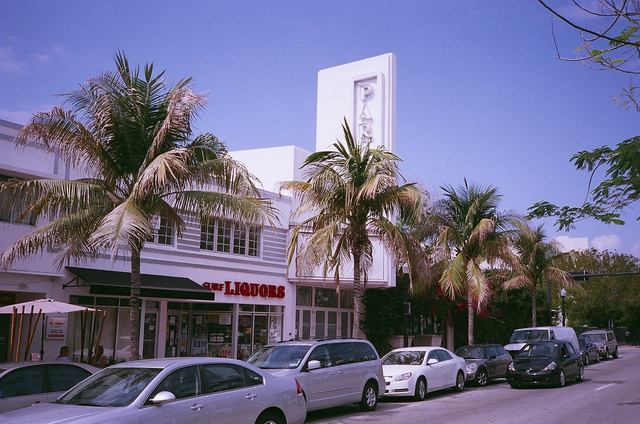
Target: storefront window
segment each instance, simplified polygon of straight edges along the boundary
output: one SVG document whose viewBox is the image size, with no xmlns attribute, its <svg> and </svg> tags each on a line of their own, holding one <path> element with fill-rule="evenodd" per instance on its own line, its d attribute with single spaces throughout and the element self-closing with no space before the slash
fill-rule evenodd
<svg viewBox="0 0 640 424">
<path fill-rule="evenodd" d="M 238 321 L 238 335 L 237 358 L 243 360 L 247 359 L 251 354 L 266 344 L 276 343 L 282 340 L 283 316 L 283 307 L 271 307 L 263 305 L 240 305 L 240 310 L 243 311 L 239 316 Z"/>
<path fill-rule="evenodd" d="M 319 307 L 338 308 L 338 299 L 337 294 L 335 289 L 329 289 L 315 288 L 315 306 Z"/>
<path fill-rule="evenodd" d="M 296 302 L 297 306 L 312 306 L 312 287 L 302 286 L 296 286 Z"/>
</svg>

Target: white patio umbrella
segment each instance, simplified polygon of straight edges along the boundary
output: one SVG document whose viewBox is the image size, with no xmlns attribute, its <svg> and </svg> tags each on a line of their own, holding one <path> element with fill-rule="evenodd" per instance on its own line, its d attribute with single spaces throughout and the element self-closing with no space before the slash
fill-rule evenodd
<svg viewBox="0 0 640 424">
<path fill-rule="evenodd" d="M 14 345 L 13 340 L 15 328 L 15 319 L 18 314 L 21 314 L 19 333 L 15 358 L 16 362 L 19 358 L 19 345 L 21 341 L 24 315 L 30 313 L 29 331 L 25 353 L 25 360 L 31 345 L 36 328 L 41 315 L 56 313 L 65 313 L 81 311 L 90 311 L 94 312 L 98 309 L 57 301 L 52 299 L 44 298 L 0 307 L 0 314 L 13 314 L 11 326 L 11 351 L 9 360 L 12 360 L 13 350 Z M 41 351 L 41 359 L 44 354 L 44 335 L 45 331 L 44 327 L 45 319 L 43 316 L 42 330 Z M 37 313 L 36 323 L 31 326 L 34 313 Z"/>
</svg>

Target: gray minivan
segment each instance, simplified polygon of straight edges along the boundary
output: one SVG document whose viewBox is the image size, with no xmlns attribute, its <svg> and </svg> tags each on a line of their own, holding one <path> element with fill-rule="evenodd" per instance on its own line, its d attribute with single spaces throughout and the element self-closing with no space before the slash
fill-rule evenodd
<svg viewBox="0 0 640 424">
<path fill-rule="evenodd" d="M 376 408 L 379 396 L 384 393 L 385 385 L 380 358 L 371 343 L 365 340 L 347 339 L 335 340 L 310 340 L 290 341 L 264 346 L 247 359 L 248 363 L 263 369 L 274 375 L 293 377 L 299 382 L 303 389 L 308 411 L 323 409 L 352 403 L 359 404 L 362 411 L 371 411 Z"/>
</svg>

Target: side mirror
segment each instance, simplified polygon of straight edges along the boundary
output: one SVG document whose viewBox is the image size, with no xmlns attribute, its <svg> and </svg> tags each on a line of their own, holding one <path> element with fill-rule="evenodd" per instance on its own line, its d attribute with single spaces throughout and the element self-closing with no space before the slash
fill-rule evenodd
<svg viewBox="0 0 640 424">
<path fill-rule="evenodd" d="M 174 394 L 168 391 L 162 391 L 156 394 L 156 396 L 150 401 L 154 404 L 160 404 L 165 403 L 169 401 L 175 400 L 176 398 Z"/>
<path fill-rule="evenodd" d="M 435 358 L 430 358 L 427 362 L 428 365 L 432 365 L 438 363 L 438 360 Z"/>
<path fill-rule="evenodd" d="M 313 370 L 321 368 L 321 364 L 319 360 L 310 360 L 307 364 L 307 370 Z"/>
</svg>

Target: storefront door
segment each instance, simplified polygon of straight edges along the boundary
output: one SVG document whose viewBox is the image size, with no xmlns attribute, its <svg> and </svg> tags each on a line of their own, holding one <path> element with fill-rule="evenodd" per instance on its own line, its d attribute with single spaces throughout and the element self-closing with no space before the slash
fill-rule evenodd
<svg viewBox="0 0 640 424">
<path fill-rule="evenodd" d="M 156 328 L 157 312 L 146 312 L 144 322 L 143 342 L 142 357 L 145 359 L 155 358 L 156 336 Z"/>
</svg>

